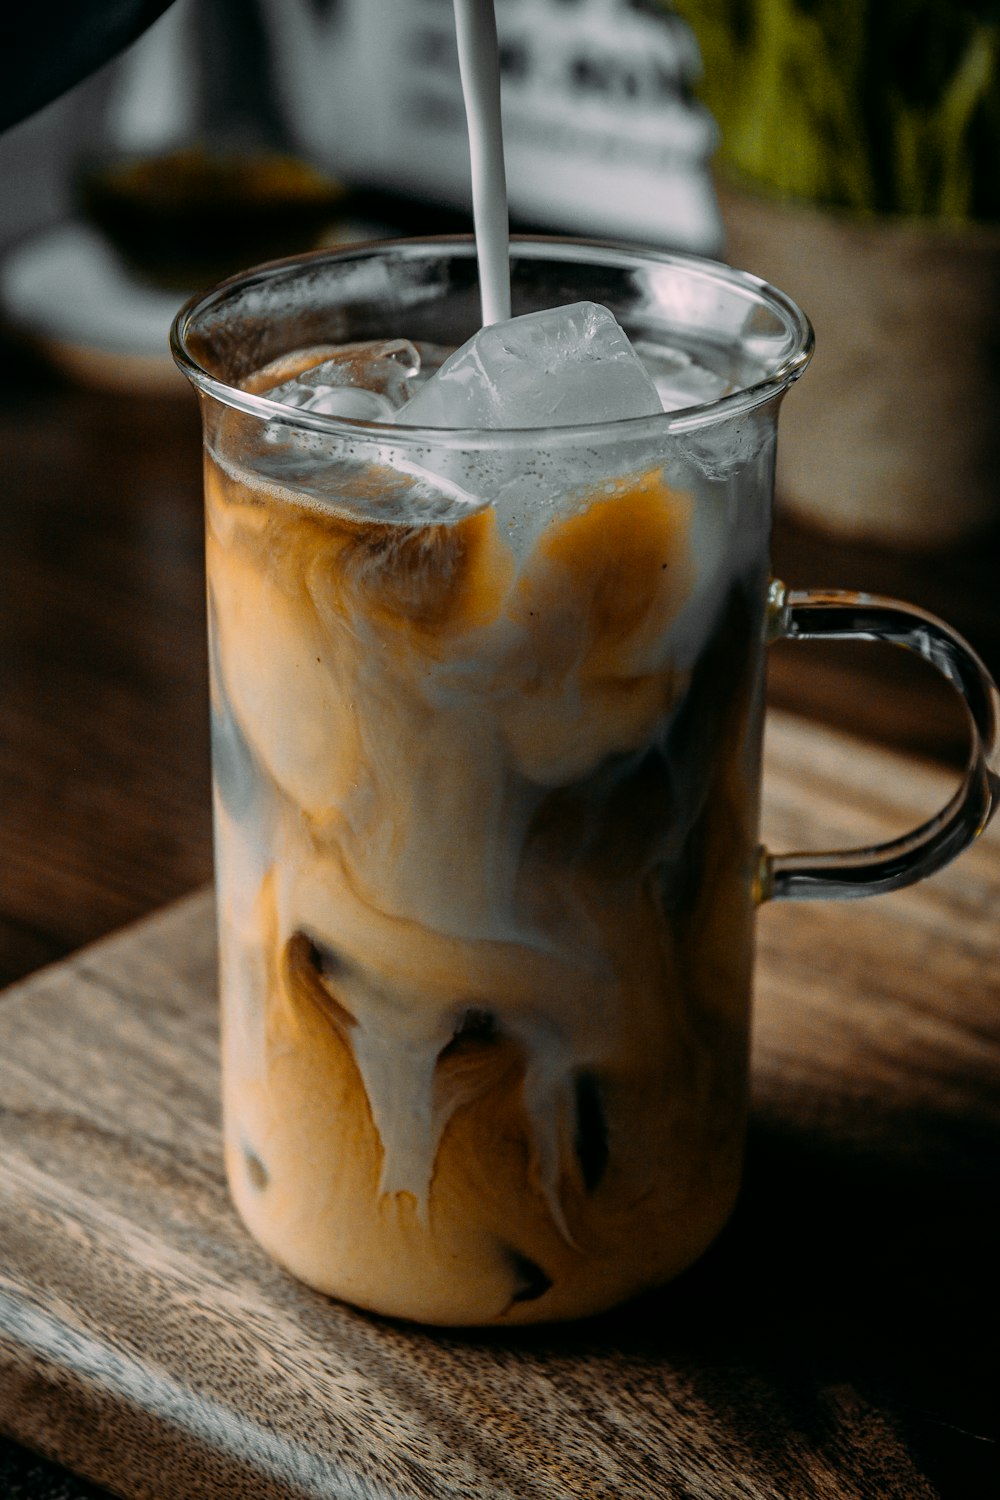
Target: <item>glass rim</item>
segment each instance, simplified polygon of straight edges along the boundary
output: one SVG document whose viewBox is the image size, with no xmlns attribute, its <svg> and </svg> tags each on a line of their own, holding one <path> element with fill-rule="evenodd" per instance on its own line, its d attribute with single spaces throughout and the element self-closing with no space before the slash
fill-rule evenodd
<svg viewBox="0 0 1000 1500">
<path fill-rule="evenodd" d="M 617 242 L 556 236 L 511 235 L 511 260 L 599 264 L 622 270 L 661 265 L 753 297 L 778 315 L 789 332 L 790 349 L 774 369 L 760 379 L 708 401 L 672 411 L 586 424 L 494 429 L 419 426 L 341 417 L 294 408 L 222 380 L 204 367 L 189 348 L 188 335 L 194 324 L 238 293 L 320 265 L 374 259 L 386 254 L 415 259 L 446 256 L 473 259 L 477 251 L 472 234 L 379 239 L 314 250 L 248 268 L 189 298 L 178 311 L 170 329 L 170 349 L 176 365 L 199 391 L 230 407 L 267 422 L 279 419 L 290 426 L 354 441 L 366 437 L 395 447 L 500 449 L 532 442 L 556 447 L 610 439 L 642 438 L 655 433 L 686 434 L 748 412 L 783 393 L 804 371 L 813 353 L 814 333 L 808 318 L 791 297 L 760 277 L 709 258 Z"/>
</svg>

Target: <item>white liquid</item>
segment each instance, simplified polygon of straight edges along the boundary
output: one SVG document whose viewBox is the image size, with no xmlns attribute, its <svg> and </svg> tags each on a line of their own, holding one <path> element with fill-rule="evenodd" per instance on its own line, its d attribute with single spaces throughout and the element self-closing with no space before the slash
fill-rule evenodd
<svg viewBox="0 0 1000 1500">
<path fill-rule="evenodd" d="M 500 102 L 500 79 L 497 36 L 493 0 L 454 0 L 460 70 L 469 136 L 474 223 L 480 279 L 483 326 L 511 318 L 508 217 Z"/>
</svg>

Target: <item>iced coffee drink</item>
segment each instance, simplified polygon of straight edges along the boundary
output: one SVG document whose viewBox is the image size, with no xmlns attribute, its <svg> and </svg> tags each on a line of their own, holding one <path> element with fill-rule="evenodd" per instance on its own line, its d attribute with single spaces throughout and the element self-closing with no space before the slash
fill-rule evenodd
<svg viewBox="0 0 1000 1500">
<path fill-rule="evenodd" d="M 744 1129 L 773 402 L 723 411 L 739 365 L 671 347 L 648 325 L 626 338 L 612 314 L 588 301 L 515 319 L 455 354 L 434 339 L 416 298 L 411 321 L 386 336 L 292 348 L 240 376 L 238 397 L 206 413 L 208 544 L 227 1167 L 235 1201 L 250 1230 L 275 1258 L 312 1286 L 378 1312 L 439 1324 L 513 1323 L 592 1314 L 671 1277 L 703 1251 L 730 1213 L 739 1180 Z"/>
</svg>

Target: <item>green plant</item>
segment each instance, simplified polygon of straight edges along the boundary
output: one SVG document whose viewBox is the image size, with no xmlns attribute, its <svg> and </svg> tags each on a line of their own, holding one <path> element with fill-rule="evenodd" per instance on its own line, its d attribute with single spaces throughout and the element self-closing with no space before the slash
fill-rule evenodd
<svg viewBox="0 0 1000 1500">
<path fill-rule="evenodd" d="M 723 157 L 735 170 L 778 194 L 857 209 L 961 220 L 1000 221 L 1000 0 L 675 0 L 671 7 L 689 22 L 698 39 L 704 64 L 702 96 L 721 126 Z"/>
</svg>

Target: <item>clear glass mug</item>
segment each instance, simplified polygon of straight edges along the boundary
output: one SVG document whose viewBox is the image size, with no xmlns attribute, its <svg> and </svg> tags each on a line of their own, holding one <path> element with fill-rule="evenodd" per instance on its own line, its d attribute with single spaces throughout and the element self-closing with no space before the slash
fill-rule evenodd
<svg viewBox="0 0 1000 1500">
<path fill-rule="evenodd" d="M 590 1315 L 677 1274 L 703 1251 L 729 1216 L 739 1185 L 744 1138 L 754 910 L 763 899 L 866 896 L 922 878 L 952 857 L 985 827 L 999 783 L 997 691 L 976 657 L 945 625 L 904 604 L 847 593 L 792 592 L 770 579 L 768 555 L 778 406 L 811 354 L 810 325 L 785 295 L 749 276 L 691 258 L 551 240 L 513 246 L 515 313 L 591 298 L 613 310 L 660 380 L 709 397 L 682 410 L 603 425 L 492 432 L 410 428 L 289 410 L 261 393 L 301 365 L 297 350 L 386 338 L 454 347 L 478 326 L 477 270 L 470 242 L 378 243 L 251 270 L 187 305 L 174 325 L 174 355 L 201 395 L 205 440 L 226 1160 L 234 1201 L 254 1236 L 280 1262 L 313 1287 L 382 1313 L 439 1324 L 512 1323 Z M 768 855 L 757 843 L 765 645 L 777 636 L 890 639 L 933 660 L 967 703 L 972 748 L 966 780 L 940 816 L 891 845 L 838 853 Z"/>
</svg>

